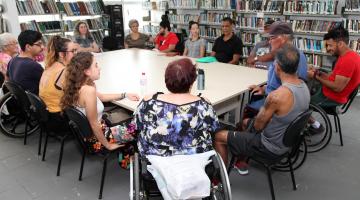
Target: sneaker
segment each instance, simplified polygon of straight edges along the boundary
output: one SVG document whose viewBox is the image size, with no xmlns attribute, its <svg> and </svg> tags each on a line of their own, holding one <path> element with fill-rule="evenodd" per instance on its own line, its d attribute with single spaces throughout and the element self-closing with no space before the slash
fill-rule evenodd
<svg viewBox="0 0 360 200">
<path fill-rule="evenodd" d="M 324 132 L 325 130 L 324 126 L 321 124 L 320 124 L 319 128 L 314 128 L 314 127 L 310 125 L 308 129 L 309 134 L 312 135 L 320 134 Z"/>
<path fill-rule="evenodd" d="M 234 169 L 236 169 L 239 174 L 242 175 L 247 175 L 249 173 L 248 168 L 248 164 L 246 162 L 242 161 L 237 161 L 234 165 Z"/>
</svg>

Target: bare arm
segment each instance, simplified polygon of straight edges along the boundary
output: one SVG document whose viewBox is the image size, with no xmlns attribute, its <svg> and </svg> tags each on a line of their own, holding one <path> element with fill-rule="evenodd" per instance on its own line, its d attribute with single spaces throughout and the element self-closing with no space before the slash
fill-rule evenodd
<svg viewBox="0 0 360 200">
<path fill-rule="evenodd" d="M 169 45 L 168 49 L 163 50 L 160 52 L 169 53 L 167 52 L 171 52 L 176 49 L 175 48 L 176 45 L 172 45 L 174 44 L 170 45 Z"/>
<path fill-rule="evenodd" d="M 185 48 L 184 51 L 183 56 L 187 56 L 188 54 L 188 48 Z"/>
<path fill-rule="evenodd" d="M 141 98 L 136 94 L 131 93 L 127 93 L 113 94 L 104 94 L 97 92 L 96 94 L 99 99 L 103 102 L 106 102 L 118 100 L 123 100 L 121 99 L 127 98 L 134 101 L 137 101 Z"/>
<path fill-rule="evenodd" d="M 240 56 L 240 54 L 235 54 L 234 53 L 233 58 L 230 62 L 227 63 L 232 64 L 236 64 L 236 66 L 239 62 Z"/>
<path fill-rule="evenodd" d="M 278 108 L 278 106 L 279 100 L 277 95 L 276 92 L 273 92 L 269 94 L 266 99 L 263 107 L 261 107 L 261 108 L 255 119 L 254 128 L 257 130 L 263 130 L 271 119 L 271 118 Z"/>
<path fill-rule="evenodd" d="M 267 54 L 260 56 L 256 57 L 259 59 L 257 61 L 264 62 L 268 62 L 273 60 L 274 58 L 274 57 L 273 53 L 267 53 Z M 251 53 L 247 60 L 247 63 L 253 65 L 254 65 L 256 61 L 255 62 L 255 59 L 256 55 L 254 54 L 253 56 Z"/>
<path fill-rule="evenodd" d="M 93 51 L 91 52 L 100 52 L 100 49 L 95 41 L 92 43 L 92 49 Z"/>
<path fill-rule="evenodd" d="M 215 56 L 216 54 L 216 52 L 212 51 L 210 54 L 210 56 Z"/>
<path fill-rule="evenodd" d="M 200 57 L 204 57 L 206 53 L 206 51 L 205 46 L 201 46 L 200 49 Z"/>
<path fill-rule="evenodd" d="M 326 75 L 319 75 L 315 77 L 321 84 L 329 88 L 333 91 L 336 92 L 340 92 L 346 87 L 349 82 L 351 78 L 345 77 L 340 75 L 336 75 L 335 80 L 333 81 L 328 80 Z"/>
</svg>

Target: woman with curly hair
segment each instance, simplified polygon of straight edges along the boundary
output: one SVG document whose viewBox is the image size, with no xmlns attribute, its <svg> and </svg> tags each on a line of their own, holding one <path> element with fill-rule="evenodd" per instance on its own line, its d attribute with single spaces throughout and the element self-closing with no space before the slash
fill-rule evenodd
<svg viewBox="0 0 360 200">
<path fill-rule="evenodd" d="M 87 23 L 83 21 L 79 21 L 75 26 L 74 33 L 76 43 L 78 43 L 80 47 L 78 48 L 79 52 L 99 52 L 100 50 L 100 49 L 94 39 L 89 30 L 89 27 Z"/>
<path fill-rule="evenodd" d="M 86 140 L 95 152 L 101 150 L 102 146 L 109 150 L 112 150 L 120 147 L 120 144 L 109 142 L 105 136 L 101 121 L 104 106 L 102 102 L 117 100 L 127 98 L 134 101 L 139 101 L 139 95 L 130 93 L 112 94 L 102 94 L 97 92 L 95 83 L 93 82 L 100 78 L 100 69 L 93 55 L 88 52 L 81 52 L 73 57 L 66 71 L 64 94 L 61 100 L 61 105 L 63 110 L 73 106 L 82 112 L 87 118 L 94 134 L 92 137 Z M 111 131 L 116 143 L 117 135 L 113 134 L 119 134 L 118 130 L 112 129 Z"/>
</svg>

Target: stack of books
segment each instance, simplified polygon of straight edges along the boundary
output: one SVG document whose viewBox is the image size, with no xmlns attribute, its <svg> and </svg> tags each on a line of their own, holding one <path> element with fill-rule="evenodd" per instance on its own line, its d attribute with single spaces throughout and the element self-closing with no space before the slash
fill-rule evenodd
<svg viewBox="0 0 360 200">
<path fill-rule="evenodd" d="M 56 5 L 55 0 L 40 1 L 38 0 L 16 0 L 16 4 L 19 15 L 30 15 L 49 14 L 54 14 L 59 13 L 59 12 Z"/>
</svg>

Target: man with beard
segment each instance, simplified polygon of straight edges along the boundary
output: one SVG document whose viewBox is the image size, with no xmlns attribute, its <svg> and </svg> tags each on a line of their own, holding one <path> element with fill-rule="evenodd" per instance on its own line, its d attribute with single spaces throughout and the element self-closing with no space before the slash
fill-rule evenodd
<svg viewBox="0 0 360 200">
<path fill-rule="evenodd" d="M 160 23 L 160 30 L 158 34 L 155 39 L 155 48 L 162 52 L 167 53 L 174 51 L 177 43 L 179 42 L 179 40 L 175 33 L 169 31 L 171 30 L 170 23 L 165 17 Z"/>
<path fill-rule="evenodd" d="M 338 57 L 333 70 L 330 74 L 328 74 L 320 71 L 313 68 L 309 68 L 308 73 L 309 78 L 317 80 L 321 83 L 322 87 L 311 97 L 311 103 L 316 104 L 322 107 L 331 107 L 340 105 L 346 103 L 350 94 L 360 83 L 360 56 L 348 46 L 349 42 L 349 32 L 341 26 L 328 31 L 328 33 L 324 35 L 324 39 L 327 52 L 334 56 Z M 316 129 L 321 127 L 320 123 L 315 121 L 312 126 L 317 133 Z"/>
</svg>

